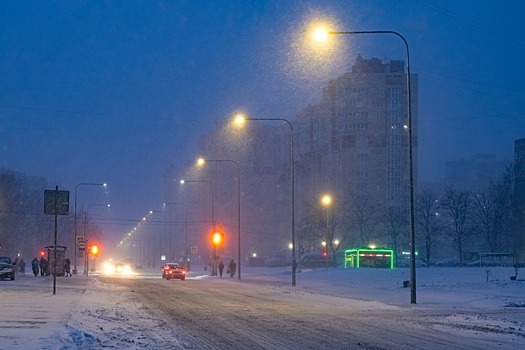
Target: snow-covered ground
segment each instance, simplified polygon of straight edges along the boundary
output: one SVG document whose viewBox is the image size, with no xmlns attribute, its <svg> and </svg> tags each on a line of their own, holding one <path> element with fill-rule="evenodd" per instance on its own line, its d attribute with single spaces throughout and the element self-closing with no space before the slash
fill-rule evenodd
<svg viewBox="0 0 525 350">
<path fill-rule="evenodd" d="M 417 268 L 417 304 L 410 304 L 410 288 L 403 288 L 403 281 L 409 280 L 409 270 L 358 269 L 352 270 L 337 269 L 305 270 L 297 273 L 297 285 L 292 288 L 290 270 L 285 268 L 255 268 L 243 267 L 241 283 L 255 283 L 273 288 L 276 295 L 293 293 L 299 298 L 307 294 L 315 293 L 342 296 L 342 302 L 355 298 L 363 301 L 367 308 L 391 310 L 393 306 L 411 308 L 418 310 L 445 309 L 456 310 L 445 320 L 439 321 L 460 324 L 479 325 L 480 331 L 487 327 L 501 330 L 501 338 L 525 345 L 525 280 L 510 281 L 510 276 L 514 275 L 514 268 L 493 267 L 443 268 Z M 149 348 L 166 348 L 164 344 L 170 344 L 170 348 L 186 348 L 183 339 L 174 340 L 173 334 L 163 331 L 165 324 L 145 307 L 132 301 L 128 291 L 124 291 L 111 284 L 101 282 L 96 276 L 75 276 L 71 278 L 57 278 L 56 295 L 53 295 L 53 277 L 20 276 L 14 281 L 0 281 L 0 349 L 87 349 L 103 347 L 132 349 Z M 195 267 L 187 282 L 194 278 L 214 278 L 206 275 L 203 269 Z M 160 278 L 157 270 L 152 273 L 138 275 L 132 278 Z"/>
</svg>

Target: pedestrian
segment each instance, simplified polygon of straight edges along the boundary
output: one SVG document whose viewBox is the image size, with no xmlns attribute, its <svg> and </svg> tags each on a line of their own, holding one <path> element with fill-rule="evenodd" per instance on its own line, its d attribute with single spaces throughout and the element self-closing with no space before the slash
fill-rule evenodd
<svg viewBox="0 0 525 350">
<path fill-rule="evenodd" d="M 222 260 L 219 263 L 218 267 L 219 271 L 219 275 L 221 279 L 222 277 L 224 268 L 224 264 Z"/>
<path fill-rule="evenodd" d="M 231 278 L 232 277 L 235 275 L 236 269 L 236 264 L 233 259 L 232 259 L 229 264 L 228 266 L 228 270 Z"/>
<path fill-rule="evenodd" d="M 33 273 L 37 278 L 39 271 L 39 262 L 36 256 L 32 261 L 31 264 Z"/>
<path fill-rule="evenodd" d="M 13 262 L 14 267 L 13 268 L 15 273 L 19 273 L 19 260 L 17 256 Z"/>
<path fill-rule="evenodd" d="M 40 275 L 43 276 L 45 275 L 46 263 L 47 263 L 46 259 L 42 256 L 40 259 L 39 263 L 40 271 Z"/>
<path fill-rule="evenodd" d="M 69 258 L 66 258 L 65 261 L 65 266 L 64 264 L 65 271 L 65 275 L 66 277 L 70 277 L 72 276 L 71 271 L 71 262 Z"/>
<path fill-rule="evenodd" d="M 25 274 L 25 267 L 26 265 L 23 259 L 21 259 L 19 263 L 19 273 L 21 274 Z"/>
</svg>

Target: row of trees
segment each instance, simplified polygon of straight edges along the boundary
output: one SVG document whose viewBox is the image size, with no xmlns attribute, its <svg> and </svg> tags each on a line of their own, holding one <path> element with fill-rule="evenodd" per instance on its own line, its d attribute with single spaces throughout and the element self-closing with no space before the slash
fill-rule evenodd
<svg viewBox="0 0 525 350">
<path fill-rule="evenodd" d="M 35 257 L 44 247 L 52 245 L 54 241 L 54 216 L 44 214 L 44 190 L 50 188 L 45 178 L 26 176 L 18 172 L 6 169 L 0 169 L 0 254 L 14 257 L 19 254 L 25 259 Z M 74 215 L 60 216 L 58 221 L 59 245 L 69 246 L 68 254 L 72 254 L 74 225 Z M 80 232 L 84 214 L 80 209 L 78 223 Z M 90 227 L 91 232 L 95 235 L 96 228 Z"/>
<path fill-rule="evenodd" d="M 53 220 L 43 214 L 43 194 L 46 187 L 46 183 L 45 179 L 36 177 L 27 177 L 18 172 L 2 169 L 0 172 L 0 255 L 7 255 L 14 256 L 20 253 L 24 258 L 34 254 L 38 254 L 38 251 L 52 242 L 53 226 Z"/>
<path fill-rule="evenodd" d="M 513 253 L 520 262 L 524 262 L 525 236 L 522 225 L 525 215 L 525 206 L 514 190 L 512 169 L 510 167 L 498 180 L 489 182 L 483 190 L 474 190 L 459 188 L 452 185 L 444 185 L 440 190 L 422 189 L 415 198 L 414 226 L 416 233 L 416 247 L 428 267 L 434 257 L 449 257 L 453 251 L 460 265 L 464 264 L 464 252 Z M 386 208 L 364 196 L 352 198 L 346 201 L 336 198 L 330 207 L 321 206 L 319 199 L 311 198 L 306 205 L 308 213 L 299 224 L 298 235 L 299 241 L 308 250 L 314 250 L 323 240 L 333 258 L 341 248 L 375 245 L 389 247 L 396 251 L 396 265 L 399 261 L 397 257 L 401 251 L 408 250 L 409 238 L 409 219 L 408 210 L 394 207 Z"/>
</svg>

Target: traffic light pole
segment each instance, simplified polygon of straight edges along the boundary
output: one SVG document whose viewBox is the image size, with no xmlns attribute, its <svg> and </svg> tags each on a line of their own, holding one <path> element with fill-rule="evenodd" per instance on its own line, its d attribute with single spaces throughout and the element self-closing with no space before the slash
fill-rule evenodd
<svg viewBox="0 0 525 350">
<path fill-rule="evenodd" d="M 85 274 L 87 276 L 89 276 L 89 249 L 88 240 L 85 240 L 85 245 L 87 248 L 84 255 L 85 255 Z"/>
</svg>

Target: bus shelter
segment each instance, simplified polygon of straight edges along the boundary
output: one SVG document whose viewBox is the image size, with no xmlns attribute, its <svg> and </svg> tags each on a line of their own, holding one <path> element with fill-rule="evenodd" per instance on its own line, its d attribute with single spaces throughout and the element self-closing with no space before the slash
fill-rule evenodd
<svg viewBox="0 0 525 350">
<path fill-rule="evenodd" d="M 56 246 L 56 276 L 65 276 L 65 266 L 66 252 L 67 246 Z M 54 269 L 55 247 L 54 245 L 50 246 L 46 246 L 48 259 L 48 269 L 49 273 L 53 274 Z"/>
<path fill-rule="evenodd" d="M 353 249 L 345 250 L 345 268 L 359 268 L 363 267 L 378 268 L 385 268 L 394 269 L 394 252 L 392 249 L 378 248 L 357 248 Z"/>
</svg>

